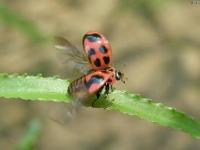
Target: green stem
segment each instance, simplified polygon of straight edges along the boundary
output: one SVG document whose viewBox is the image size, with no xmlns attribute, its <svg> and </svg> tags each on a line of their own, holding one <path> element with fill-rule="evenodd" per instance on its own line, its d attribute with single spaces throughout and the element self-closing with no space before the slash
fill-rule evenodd
<svg viewBox="0 0 200 150">
<path fill-rule="evenodd" d="M 156 123 L 160 125 L 180 130 L 193 136 L 193 137 L 200 138 L 200 122 L 189 116 L 172 108 L 159 103 L 156 103 L 149 99 L 143 98 L 140 96 L 123 91 L 115 90 L 107 96 L 103 96 L 95 102 L 94 107 L 103 108 L 110 110 L 114 110 L 130 115 L 134 115 L 145 120 Z M 55 77 L 50 77 L 46 78 L 39 76 L 25 76 L 27 75 L 22 76 L 14 75 L 0 74 L 0 97 L 9 98 L 20 98 L 24 100 L 34 100 L 62 102 L 70 103 L 72 100 L 67 93 L 67 89 L 69 82 L 66 80 L 59 79 Z"/>
</svg>

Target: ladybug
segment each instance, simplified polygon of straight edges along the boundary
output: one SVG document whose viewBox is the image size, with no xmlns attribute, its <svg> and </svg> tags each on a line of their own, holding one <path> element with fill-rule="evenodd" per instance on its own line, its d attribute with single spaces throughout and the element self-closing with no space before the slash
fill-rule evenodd
<svg viewBox="0 0 200 150">
<path fill-rule="evenodd" d="M 79 101 L 84 104 L 90 103 L 90 99 L 94 96 L 98 99 L 100 96 L 103 89 L 105 88 L 105 94 L 108 94 L 111 89 L 112 89 L 112 85 L 116 83 L 116 81 L 120 80 L 125 83 L 124 78 L 124 74 L 121 72 L 116 70 L 112 65 L 112 51 L 108 41 L 101 33 L 95 32 L 89 32 L 85 33 L 82 40 L 83 46 L 84 51 L 81 51 L 68 41 L 61 37 L 57 37 L 56 40 L 57 43 L 56 48 L 64 51 L 66 58 L 67 62 L 72 69 L 77 68 L 83 75 L 76 79 L 71 82 L 68 87 L 68 94 Z"/>
<path fill-rule="evenodd" d="M 91 104 L 92 97 L 96 96 L 97 100 L 99 98 L 103 89 L 105 88 L 105 94 L 109 94 L 109 92 L 112 88 L 112 85 L 118 80 L 120 80 L 124 82 L 124 74 L 119 71 L 118 71 L 111 67 L 110 67 L 103 70 L 101 70 L 93 71 L 87 74 L 82 76 L 79 78 L 75 80 L 70 83 L 68 89 L 68 93 L 73 97 L 74 97 L 78 100 L 83 104 L 88 105 L 86 104 Z M 93 102 L 92 103 L 93 105 Z"/>
</svg>

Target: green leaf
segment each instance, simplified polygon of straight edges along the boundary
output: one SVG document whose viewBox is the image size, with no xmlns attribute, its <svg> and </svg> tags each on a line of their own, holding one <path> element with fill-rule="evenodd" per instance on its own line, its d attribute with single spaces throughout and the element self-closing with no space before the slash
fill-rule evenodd
<svg viewBox="0 0 200 150">
<path fill-rule="evenodd" d="M 114 110 L 130 115 L 134 115 L 145 120 L 156 123 L 160 125 L 180 130 L 193 136 L 193 137 L 200 138 L 200 122 L 189 116 L 172 108 L 159 103 L 156 103 L 149 99 L 143 98 L 140 96 L 123 91 L 115 90 L 107 96 L 103 96 L 94 103 L 94 107 L 103 108 L 110 110 Z M 20 76 L 16 75 L 0 74 L 0 97 L 9 98 L 20 98 L 26 100 L 34 100 L 34 101 L 38 100 L 47 101 L 64 102 L 69 103 L 73 101 L 67 93 L 67 88 L 69 83 L 67 80 L 63 80 L 55 77 L 50 77 L 46 78 L 39 76 Z"/>
<path fill-rule="evenodd" d="M 35 100 L 50 101 L 54 100 L 58 102 L 68 102 L 71 100 L 66 94 L 67 89 L 68 81 L 62 80 L 55 77 L 45 78 L 41 77 L 41 75 L 35 76 L 29 76 L 25 75 L 21 76 L 16 75 L 0 74 L 0 97 L 11 98 L 20 98 L 26 100 Z"/>
<path fill-rule="evenodd" d="M 52 39 L 46 35 L 43 34 L 32 22 L 28 20 L 24 17 L 16 12 L 12 10 L 7 6 L 2 4 L 0 4 L 0 23 L 4 24 L 7 27 L 11 27 L 17 29 L 23 33 L 34 42 L 38 42 L 42 43 L 46 42 L 50 42 Z"/>
<path fill-rule="evenodd" d="M 35 119 L 33 119 L 30 123 L 27 131 L 23 138 L 21 140 L 18 146 L 17 145 L 17 150 L 32 150 L 37 142 L 38 141 L 41 128 L 41 124 L 40 124 L 39 120 Z"/>
</svg>

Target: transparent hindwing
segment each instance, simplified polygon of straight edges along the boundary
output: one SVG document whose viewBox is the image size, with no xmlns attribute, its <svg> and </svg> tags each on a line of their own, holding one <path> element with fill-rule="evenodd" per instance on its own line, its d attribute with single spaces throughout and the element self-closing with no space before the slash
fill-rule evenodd
<svg viewBox="0 0 200 150">
<path fill-rule="evenodd" d="M 66 39 L 62 37 L 55 37 L 55 43 L 56 41 L 55 48 L 58 49 L 58 54 L 59 58 L 64 65 L 66 65 L 66 69 L 68 72 L 72 72 L 71 71 L 77 74 L 87 74 L 90 69 L 89 68 L 88 60 L 84 52 L 79 49 Z"/>
</svg>

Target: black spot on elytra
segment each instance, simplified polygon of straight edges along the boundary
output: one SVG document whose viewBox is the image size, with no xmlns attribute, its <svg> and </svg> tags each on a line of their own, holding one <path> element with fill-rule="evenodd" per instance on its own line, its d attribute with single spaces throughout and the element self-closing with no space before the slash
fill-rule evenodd
<svg viewBox="0 0 200 150">
<path fill-rule="evenodd" d="M 110 58 L 105 56 L 103 58 L 105 64 L 109 64 L 110 60 Z"/>
<path fill-rule="evenodd" d="M 100 35 L 96 34 L 92 34 L 90 35 L 86 35 L 86 38 L 91 42 L 95 42 L 99 40 L 101 38 Z"/>
<path fill-rule="evenodd" d="M 90 88 L 92 84 L 97 83 L 97 84 L 102 82 L 104 79 L 103 77 L 98 75 L 94 75 L 94 77 L 93 75 L 87 83 L 86 81 L 86 88 L 89 89 Z"/>
<path fill-rule="evenodd" d="M 98 57 L 94 62 L 94 63 L 96 67 L 100 67 L 101 65 L 100 59 Z"/>
<path fill-rule="evenodd" d="M 95 50 L 92 48 L 91 47 L 88 51 L 88 56 L 96 55 L 95 54 Z"/>
<path fill-rule="evenodd" d="M 108 52 L 106 51 L 108 51 L 106 47 L 102 45 L 102 46 L 99 47 L 99 52 L 104 54 Z"/>
</svg>

